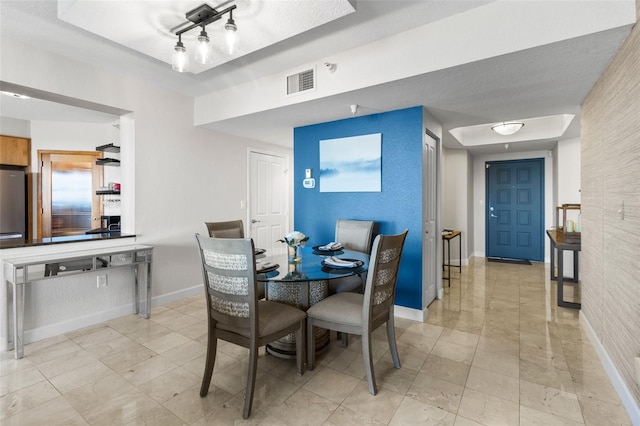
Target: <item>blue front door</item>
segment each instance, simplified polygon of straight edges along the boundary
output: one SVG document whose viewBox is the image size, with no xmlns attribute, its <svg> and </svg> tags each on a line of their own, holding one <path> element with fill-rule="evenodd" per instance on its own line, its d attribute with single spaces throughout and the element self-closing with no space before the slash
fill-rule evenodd
<svg viewBox="0 0 640 426">
<path fill-rule="evenodd" d="M 486 223 L 487 234 L 486 241 L 487 257 L 497 257 L 538 261 L 544 261 L 544 158 L 522 160 L 487 162 L 486 167 L 487 208 L 486 215 Z"/>
</svg>

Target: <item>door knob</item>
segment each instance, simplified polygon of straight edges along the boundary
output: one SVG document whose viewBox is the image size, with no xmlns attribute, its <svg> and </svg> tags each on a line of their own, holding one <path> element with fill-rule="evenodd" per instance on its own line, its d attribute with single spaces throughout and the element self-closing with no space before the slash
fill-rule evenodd
<svg viewBox="0 0 640 426">
<path fill-rule="evenodd" d="M 490 217 L 495 218 L 499 217 L 498 216 L 492 213 L 491 212 Z"/>
<path fill-rule="evenodd" d="M 253 219 L 252 218 L 251 223 L 257 223 L 262 221 L 258 220 Z"/>
</svg>

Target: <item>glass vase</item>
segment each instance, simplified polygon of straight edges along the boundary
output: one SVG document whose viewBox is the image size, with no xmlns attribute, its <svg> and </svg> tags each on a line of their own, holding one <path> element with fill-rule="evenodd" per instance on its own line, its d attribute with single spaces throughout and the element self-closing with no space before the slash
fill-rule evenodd
<svg viewBox="0 0 640 426">
<path fill-rule="evenodd" d="M 301 246 L 287 246 L 288 248 L 288 262 L 291 263 L 297 263 L 301 262 L 302 258 L 302 250 Z"/>
</svg>

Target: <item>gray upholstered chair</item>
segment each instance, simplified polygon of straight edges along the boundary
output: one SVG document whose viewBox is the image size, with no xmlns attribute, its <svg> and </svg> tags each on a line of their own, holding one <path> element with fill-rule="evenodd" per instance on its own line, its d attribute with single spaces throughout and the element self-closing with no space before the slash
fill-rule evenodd
<svg viewBox="0 0 640 426">
<path fill-rule="evenodd" d="M 338 219 L 336 222 L 335 237 L 335 241 L 341 243 L 345 249 L 357 251 L 370 254 L 371 245 L 374 227 L 374 221 L 352 220 Z M 335 279 L 329 281 L 329 295 L 347 291 L 354 291 L 361 292 L 362 286 L 366 278 L 363 276 L 356 275 L 348 277 Z"/>
<path fill-rule="evenodd" d="M 406 230 L 399 235 L 378 235 L 374 240 L 370 264 L 364 294 L 349 292 L 338 293 L 327 298 L 310 307 L 307 311 L 307 336 L 311 336 L 307 341 L 307 368 L 313 371 L 315 359 L 315 341 L 312 327 L 319 327 L 345 333 L 362 335 L 362 349 L 370 394 L 376 395 L 377 389 L 373 366 L 371 336 L 373 330 L 385 323 L 389 346 L 395 368 L 401 368 L 395 339 L 394 320 L 394 299 L 400 260 L 406 236 L 408 231 Z"/>
<path fill-rule="evenodd" d="M 233 220 L 235 221 L 213 222 L 205 222 L 208 232 L 210 237 L 223 238 L 244 238 L 244 228 L 242 220 Z"/>
<path fill-rule="evenodd" d="M 244 226 L 242 220 L 232 220 L 234 221 L 211 222 L 205 222 L 205 225 L 208 231 L 209 237 L 222 238 L 244 238 Z M 258 290 L 257 294 L 259 299 L 265 298 L 265 287 L 264 283 L 260 282 L 258 284 Z"/>
<path fill-rule="evenodd" d="M 206 237 L 196 234 L 196 238 L 200 251 L 208 314 L 208 337 L 206 363 L 200 393 L 201 398 L 207 395 L 211 380 L 217 351 L 217 339 L 222 339 L 249 349 L 249 363 L 243 417 L 248 418 L 251 411 L 256 377 L 258 357 L 258 348 L 291 333 L 296 332 L 297 374 L 302 375 L 304 371 L 305 312 L 291 306 L 272 301 L 260 300 L 256 297 L 257 282 L 256 277 L 254 245 L 252 239 L 227 239 Z"/>
</svg>

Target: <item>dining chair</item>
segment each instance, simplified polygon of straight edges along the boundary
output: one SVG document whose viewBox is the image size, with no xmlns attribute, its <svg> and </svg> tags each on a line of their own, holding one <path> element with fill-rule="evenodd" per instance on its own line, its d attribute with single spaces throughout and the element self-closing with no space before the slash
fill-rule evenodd
<svg viewBox="0 0 640 426">
<path fill-rule="evenodd" d="M 244 226 L 242 220 L 232 220 L 234 221 L 211 222 L 204 222 L 210 237 L 221 238 L 244 238 Z M 265 298 L 266 291 L 264 283 L 260 282 L 258 284 L 258 298 L 261 299 Z"/>
<path fill-rule="evenodd" d="M 296 345 L 297 375 L 304 375 L 305 325 L 306 313 L 294 307 L 273 301 L 259 300 L 256 296 L 257 287 L 254 244 L 251 239 L 227 239 L 207 237 L 196 234 L 201 260 L 207 305 L 208 333 L 207 352 L 204 373 L 200 393 L 200 397 L 205 397 L 208 392 L 215 362 L 217 347 L 217 340 L 221 339 L 249 349 L 249 362 L 243 414 L 243 418 L 248 418 L 251 411 L 255 385 L 258 357 L 258 348 L 294 332 L 296 333 Z"/>
<path fill-rule="evenodd" d="M 371 221 L 339 219 L 336 222 L 335 237 L 335 241 L 341 243 L 345 249 L 357 251 L 370 254 L 371 244 L 375 222 Z M 361 292 L 362 286 L 366 278 L 363 276 L 355 275 L 329 281 L 329 295 L 347 291 L 354 291 Z"/>
<path fill-rule="evenodd" d="M 370 264 L 364 294 L 349 292 L 338 293 L 327 298 L 310 307 L 307 311 L 307 336 L 313 336 L 313 326 L 341 332 L 360 335 L 362 339 L 362 348 L 367 379 L 370 393 L 375 396 L 377 389 L 373 366 L 371 332 L 385 323 L 390 351 L 395 369 L 401 367 L 395 339 L 394 318 L 394 299 L 401 256 L 408 229 L 397 235 L 378 235 L 374 240 Z M 307 368 L 313 371 L 315 360 L 315 339 L 307 338 Z"/>
<path fill-rule="evenodd" d="M 206 226 L 210 237 L 223 238 L 244 238 L 244 228 L 242 220 L 232 220 L 234 221 L 212 222 L 205 222 L 205 226 Z"/>
</svg>

